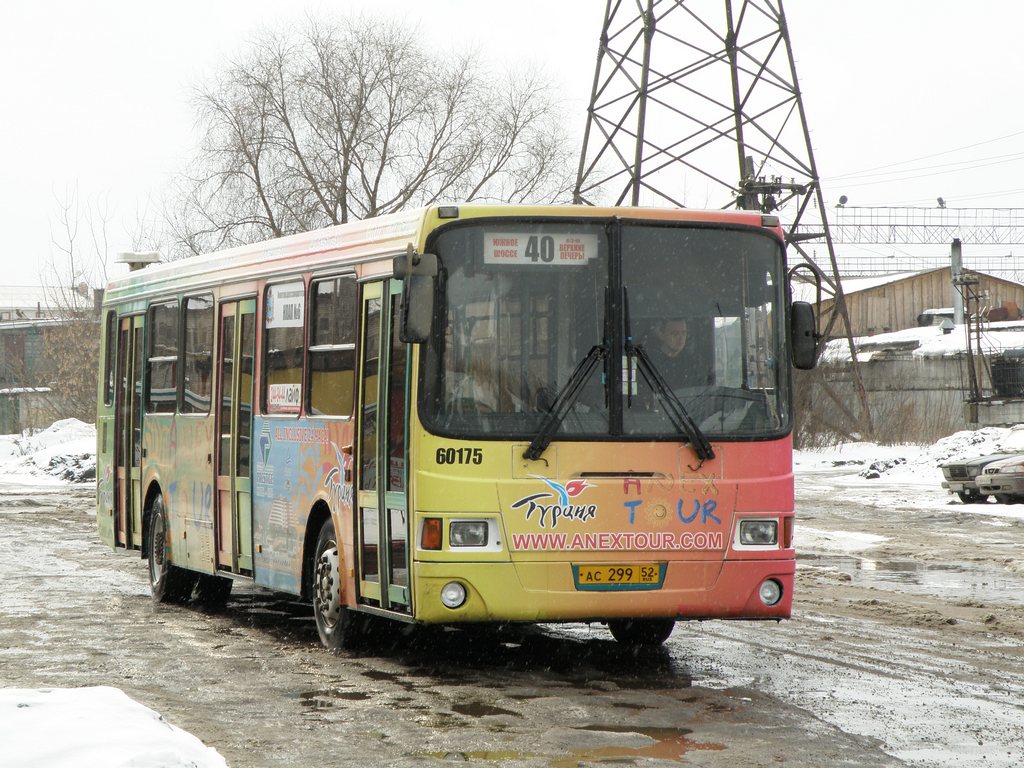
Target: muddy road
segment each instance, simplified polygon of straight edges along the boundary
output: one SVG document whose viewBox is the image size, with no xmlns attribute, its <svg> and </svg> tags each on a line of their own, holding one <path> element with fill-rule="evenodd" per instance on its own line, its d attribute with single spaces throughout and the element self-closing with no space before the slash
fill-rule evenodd
<svg viewBox="0 0 1024 768">
<path fill-rule="evenodd" d="M 800 557 L 794 620 L 780 624 L 711 622 L 679 625 L 664 649 L 636 655 L 618 646 L 601 626 L 569 625 L 472 634 L 461 631 L 382 631 L 376 650 L 333 656 L 320 649 L 308 607 L 256 589 L 236 589 L 223 613 L 151 604 L 143 561 L 101 547 L 95 536 L 91 489 L 47 489 L 0 486 L 0 687 L 115 685 L 218 750 L 231 766 L 364 765 L 430 766 L 457 763 L 500 766 L 689 765 L 740 766 L 1018 766 L 1024 759 L 1024 524 L 1006 516 L 962 512 L 956 503 L 938 511 L 863 506 L 837 497 L 833 486 L 802 479 L 798 490 L 799 524 L 822 534 L 870 534 L 886 540 L 854 554 L 804 548 Z"/>
</svg>

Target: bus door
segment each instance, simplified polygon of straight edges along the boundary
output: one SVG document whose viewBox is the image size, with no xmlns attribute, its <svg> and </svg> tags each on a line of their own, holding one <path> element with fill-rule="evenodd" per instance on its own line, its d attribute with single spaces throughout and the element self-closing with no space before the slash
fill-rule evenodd
<svg viewBox="0 0 1024 768">
<path fill-rule="evenodd" d="M 255 299 L 221 303 L 220 310 L 217 380 L 217 445 L 216 510 L 217 569 L 252 575 L 252 524 L 250 460 L 253 394 L 253 369 L 255 342 Z"/>
<path fill-rule="evenodd" d="M 115 415 L 115 491 L 114 495 L 115 545 L 130 549 L 142 547 L 141 501 L 142 411 L 142 385 L 144 354 L 144 314 L 120 318 L 117 347 L 117 385 Z"/>
<path fill-rule="evenodd" d="M 409 520 L 407 494 L 406 410 L 407 406 L 407 346 L 399 340 L 398 318 L 401 284 L 398 280 L 364 284 L 361 305 L 360 384 L 357 462 L 358 470 L 357 519 L 359 591 L 362 602 L 377 602 L 382 608 L 408 612 L 410 607 L 409 574 Z"/>
</svg>

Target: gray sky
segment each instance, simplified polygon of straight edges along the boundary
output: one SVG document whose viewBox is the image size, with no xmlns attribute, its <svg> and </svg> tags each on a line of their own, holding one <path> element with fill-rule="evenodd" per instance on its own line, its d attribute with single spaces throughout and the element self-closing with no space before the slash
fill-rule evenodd
<svg viewBox="0 0 1024 768">
<path fill-rule="evenodd" d="M 154 209 L 153 200 L 189 156 L 194 140 L 189 88 L 240 48 L 257 27 L 279 24 L 312 9 L 381 11 L 417 23 L 428 40 L 441 48 L 468 45 L 499 66 L 521 62 L 541 63 L 563 93 L 574 131 L 582 131 L 605 4 L 603 0 L 340 0 L 331 3 L 269 0 L 178 0 L 172 4 L 135 0 L 7 0 L 0 11 L 0 222 L 5 234 L 0 285 L 37 284 L 52 254 L 50 227 L 58 208 L 55 198 L 76 187 L 83 205 L 105 199 L 115 218 L 110 230 L 112 251 L 127 248 L 131 239 L 125 228 Z M 1024 26 L 1024 4 L 983 0 L 968 3 L 945 0 L 787 0 L 785 7 L 818 168 L 829 203 L 847 194 L 851 205 L 931 205 L 942 195 L 950 206 L 1024 207 L 1024 111 L 1013 82 L 1024 67 L 1020 31 Z M 888 256 L 892 246 L 870 246 L 868 251 Z M 694 9 L 722 0 L 688 0 Z"/>
</svg>

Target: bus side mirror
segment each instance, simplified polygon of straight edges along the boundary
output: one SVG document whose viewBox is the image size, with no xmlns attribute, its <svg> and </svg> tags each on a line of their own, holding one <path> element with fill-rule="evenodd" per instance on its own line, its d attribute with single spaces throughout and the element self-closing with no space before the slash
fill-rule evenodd
<svg viewBox="0 0 1024 768">
<path fill-rule="evenodd" d="M 803 370 L 810 370 L 816 366 L 817 348 L 816 322 L 812 306 L 809 302 L 795 301 L 791 307 L 791 324 L 790 333 L 791 339 L 792 361 L 795 368 Z"/>
<path fill-rule="evenodd" d="M 422 343 L 428 339 L 433 319 L 435 286 L 438 269 L 438 261 L 435 254 L 416 254 L 410 245 L 406 255 L 395 257 L 393 264 L 394 277 L 403 280 L 402 301 L 400 319 L 400 340 L 406 343 Z"/>
</svg>

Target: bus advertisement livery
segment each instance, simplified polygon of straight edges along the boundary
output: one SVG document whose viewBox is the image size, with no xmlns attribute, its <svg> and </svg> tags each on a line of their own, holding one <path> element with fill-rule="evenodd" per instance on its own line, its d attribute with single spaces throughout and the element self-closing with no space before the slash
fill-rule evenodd
<svg viewBox="0 0 1024 768">
<path fill-rule="evenodd" d="M 98 528 L 103 542 L 146 557 L 156 602 L 226 601 L 234 581 L 244 581 L 311 601 L 321 641 L 334 650 L 362 638 L 371 616 L 430 624 L 486 622 L 604 622 L 620 643 L 659 644 L 679 619 L 781 619 L 790 616 L 794 575 L 791 369 L 813 367 L 816 337 L 811 306 L 790 300 L 782 232 L 777 218 L 756 213 L 569 206 L 434 206 L 138 270 L 111 283 L 105 294 L 98 423 Z"/>
</svg>

